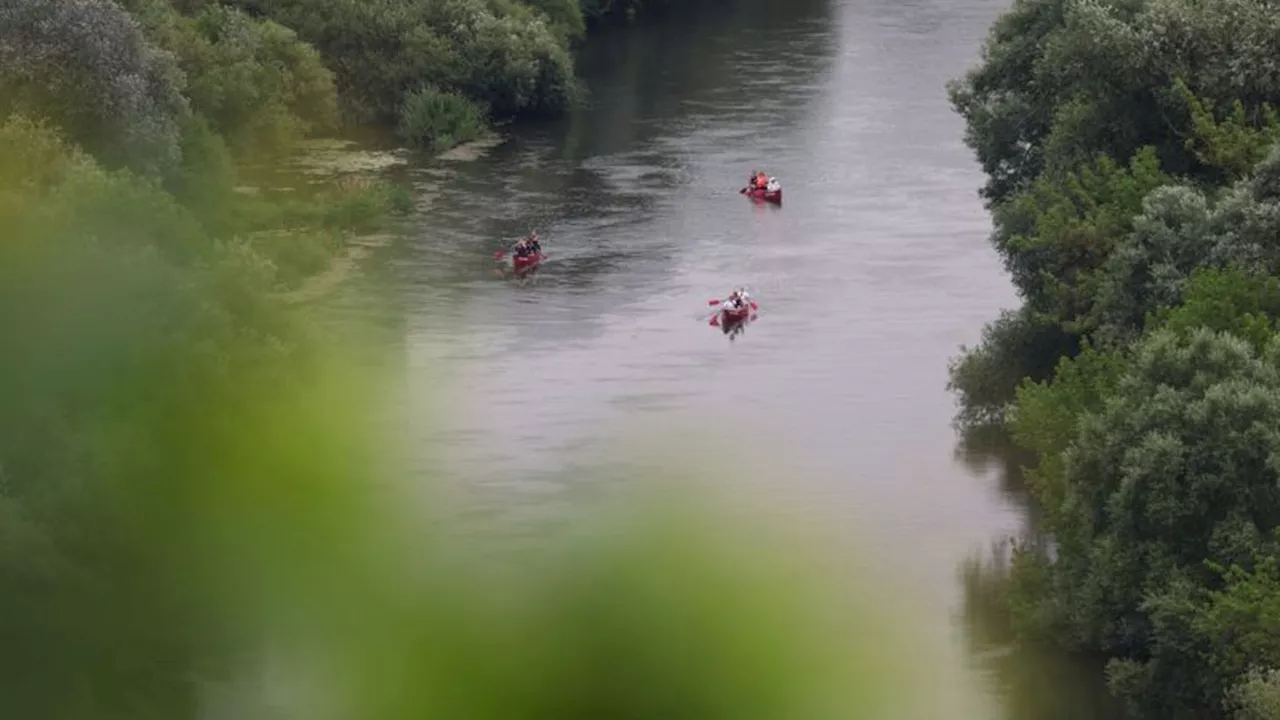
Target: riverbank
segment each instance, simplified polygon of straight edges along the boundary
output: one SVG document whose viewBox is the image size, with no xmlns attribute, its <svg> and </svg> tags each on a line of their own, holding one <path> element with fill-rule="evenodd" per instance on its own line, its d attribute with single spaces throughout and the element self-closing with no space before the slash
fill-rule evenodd
<svg viewBox="0 0 1280 720">
<path fill-rule="evenodd" d="M 410 162 L 412 155 L 402 152 L 361 149 L 355 142 L 323 141 L 311 144 L 290 162 L 289 166 L 305 174 L 311 182 L 338 182 L 373 183 L 385 181 L 385 175 Z M 336 252 L 326 269 L 307 278 L 298 287 L 273 294 L 278 299 L 289 304 L 313 302 L 330 294 L 359 269 L 359 264 L 377 250 L 388 246 L 401 236 L 401 232 L 352 233 L 345 238 L 342 249 Z M 455 146 L 434 156 L 433 162 L 451 164 L 477 161 L 504 142 L 504 136 L 491 132 L 476 140 Z M 435 195 L 431 188 L 418 184 L 413 187 L 414 197 L 412 215 L 419 218 L 429 216 Z M 436 182 L 448 182 L 448 169 Z"/>
<path fill-rule="evenodd" d="M 1280 74 L 1280 16 L 1262 0 L 1234 0 L 1211 7 L 1189 0 L 1124 4 L 1018 3 L 997 22 L 982 63 L 951 85 L 952 103 L 968 124 L 966 139 L 989 177 L 983 192 L 994 217 L 993 245 L 1003 257 L 1024 302 L 988 325 L 978 346 L 968 349 L 951 365 L 951 387 L 960 396 L 960 423 L 969 430 L 999 425 L 1036 458 L 1026 486 L 1042 517 L 1041 529 L 1017 543 L 1007 567 L 995 569 L 988 592 L 999 597 L 1017 638 L 1107 659 L 1106 678 L 1113 693 L 1138 717 L 1280 718 L 1280 604 L 1280 473 L 1271 436 L 1280 422 L 1280 368 L 1276 362 L 1280 323 L 1280 183 Z M 1090 68 L 1110 68 L 1105 82 Z"/>
</svg>

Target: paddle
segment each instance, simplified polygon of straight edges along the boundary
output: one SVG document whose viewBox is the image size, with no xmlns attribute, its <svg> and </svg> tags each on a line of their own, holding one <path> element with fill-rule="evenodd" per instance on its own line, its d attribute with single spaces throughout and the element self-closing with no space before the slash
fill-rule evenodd
<svg viewBox="0 0 1280 720">
<path fill-rule="evenodd" d="M 712 299 L 708 301 L 708 305 L 711 306 L 722 304 L 722 300 L 718 299 Z M 753 300 L 749 300 L 748 303 L 752 310 L 759 310 L 759 305 Z"/>
</svg>

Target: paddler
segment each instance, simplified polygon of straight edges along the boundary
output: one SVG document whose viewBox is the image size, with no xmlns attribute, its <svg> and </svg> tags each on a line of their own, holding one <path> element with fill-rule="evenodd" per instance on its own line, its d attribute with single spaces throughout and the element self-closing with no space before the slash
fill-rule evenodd
<svg viewBox="0 0 1280 720">
<path fill-rule="evenodd" d="M 745 294 L 740 290 L 734 290 L 728 297 L 722 305 L 725 310 L 740 310 L 744 307 L 745 301 Z"/>
<path fill-rule="evenodd" d="M 533 254 L 540 254 L 541 250 L 538 234 L 536 228 L 529 233 L 524 240 L 530 248 Z"/>
</svg>

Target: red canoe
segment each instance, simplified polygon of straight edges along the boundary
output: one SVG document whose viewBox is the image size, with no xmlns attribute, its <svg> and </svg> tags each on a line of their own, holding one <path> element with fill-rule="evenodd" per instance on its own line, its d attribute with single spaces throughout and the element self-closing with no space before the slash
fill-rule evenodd
<svg viewBox="0 0 1280 720">
<path fill-rule="evenodd" d="M 751 307 L 745 304 L 743 307 L 734 309 L 724 308 L 721 309 L 721 316 L 722 324 L 729 324 L 741 322 L 747 319 L 751 312 Z"/>
<path fill-rule="evenodd" d="M 513 256 L 512 260 L 514 272 L 519 273 L 530 271 L 540 264 L 544 258 L 543 254 L 539 252 L 529 256 L 521 257 L 517 257 Z"/>
<path fill-rule="evenodd" d="M 754 199 L 762 200 L 780 205 L 782 201 L 782 191 L 780 188 L 776 190 L 772 191 L 762 188 L 745 189 L 743 193 Z"/>
</svg>

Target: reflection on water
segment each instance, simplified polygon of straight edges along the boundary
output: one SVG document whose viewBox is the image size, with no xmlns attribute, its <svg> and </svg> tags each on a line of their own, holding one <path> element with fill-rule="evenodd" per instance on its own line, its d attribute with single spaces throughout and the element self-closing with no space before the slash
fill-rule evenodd
<svg viewBox="0 0 1280 720">
<path fill-rule="evenodd" d="M 1015 645 L 1009 626 L 1009 618 L 998 598 L 1007 579 L 1009 548 L 1007 543 L 995 543 L 987 556 L 976 555 L 962 565 L 959 573 L 964 597 L 960 617 L 967 631 L 966 638 L 975 663 L 985 671 L 991 683 L 1002 699 L 1005 718 L 1024 720 L 1118 720 L 1123 717 L 1122 707 L 1106 690 L 1100 679 L 1103 673 L 1102 663 L 1063 656 L 1052 649 Z"/>
<path fill-rule="evenodd" d="M 1063 718 L 1106 717 L 1070 667 L 1045 656 L 988 652 L 1005 646 L 973 571 L 957 584 L 956 567 L 994 537 L 1019 533 L 1035 517 L 1019 486 L 1018 463 L 988 438 L 968 438 L 957 452 L 945 368 L 959 345 L 976 341 L 983 323 L 1017 300 L 986 238 L 991 225 L 975 193 L 983 180 L 945 95 L 944 83 L 977 59 L 982 38 L 1008 0 L 742 0 L 597 37 L 580 52 L 591 102 L 563 120 L 520 129 L 478 160 L 419 163 L 406 170 L 423 203 L 410 239 L 385 250 L 332 306 L 373 321 L 382 343 L 403 349 L 410 464 L 425 473 L 443 460 L 467 512 L 493 522 L 569 513 L 585 492 L 615 480 L 596 469 L 633 438 L 632 426 L 721 428 L 727 418 L 748 435 L 739 450 L 761 454 L 784 491 L 856 528 L 873 551 L 902 570 L 900 594 L 924 605 L 921 628 L 941 639 L 937 701 L 952 717 Z M 743 284 L 768 308 L 768 322 L 751 324 L 749 341 L 728 343 L 737 331 L 707 332 L 707 298 Z M 536 227 L 549 258 L 527 284 L 504 281 L 494 273 L 493 253 Z M 747 201 L 738 192 L 752 167 L 780 178 L 788 194 L 785 207 Z M 422 419 L 443 394 L 449 401 L 442 428 Z"/>
<path fill-rule="evenodd" d="M 1023 468 L 1034 465 L 1034 456 L 1016 446 L 1003 429 L 986 427 L 963 432 L 956 450 L 956 457 L 977 473 L 996 478 L 1001 494 L 1024 509 L 1025 523 L 1016 534 L 993 541 L 986 552 L 974 552 L 961 564 L 958 573 L 963 595 L 959 616 L 967 630 L 966 638 L 974 659 L 1001 694 L 1007 717 L 1031 720 L 1118 720 L 1124 716 L 1122 705 L 1105 690 L 1102 663 L 1064 656 L 1051 649 L 1016 644 L 1007 607 L 1001 600 L 1008 585 L 1013 546 L 1043 550 L 1047 540 L 1041 529 L 1041 512 L 1029 495 Z"/>
</svg>

